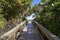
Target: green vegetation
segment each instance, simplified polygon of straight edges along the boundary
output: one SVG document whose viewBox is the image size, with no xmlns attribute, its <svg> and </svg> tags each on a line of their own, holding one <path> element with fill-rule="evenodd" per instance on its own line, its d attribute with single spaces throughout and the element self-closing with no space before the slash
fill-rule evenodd
<svg viewBox="0 0 60 40">
<path fill-rule="evenodd" d="M 30 3 L 33 1 L 31 0 L 0 0 L 0 27 L 1 29 L 4 25 L 4 22 L 7 21 L 11 20 L 12 18 L 17 19 L 17 17 L 19 17 L 23 16 L 24 17 L 23 15 L 27 14 L 23 12 L 27 11 L 27 8 L 28 10 Z M 22 20 L 22 18 L 19 19 Z"/>
<path fill-rule="evenodd" d="M 40 6 L 44 9 L 40 12 L 39 13 L 37 16 L 36 20 L 45 27 L 55 34 L 60 37 L 60 0 L 42 0 L 42 4 Z M 38 4 L 38 6 L 39 6 L 39 5 Z M 35 9 L 36 9 L 36 8 L 35 7 Z M 40 7 L 40 9 L 41 9 L 41 8 Z"/>
<path fill-rule="evenodd" d="M 17 19 L 20 18 L 20 20 L 25 20 L 24 16 L 29 12 L 31 13 L 36 12 L 38 12 L 36 19 L 36 21 L 37 21 L 45 27 L 55 34 L 60 37 L 60 0 L 42 0 L 42 3 L 37 6 L 37 5 L 32 8 L 34 9 L 30 9 L 30 3 L 33 1 L 31 0 L 0 0 L 0 28 L 2 28 L 3 29 L 6 21 L 8 21 L 12 19 Z M 13 21 L 14 21 L 15 20 L 13 20 Z"/>
</svg>

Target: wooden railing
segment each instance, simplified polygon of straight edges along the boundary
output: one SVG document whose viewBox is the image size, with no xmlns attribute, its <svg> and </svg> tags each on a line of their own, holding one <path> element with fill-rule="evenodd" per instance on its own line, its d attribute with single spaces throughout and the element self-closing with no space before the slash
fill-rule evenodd
<svg viewBox="0 0 60 40">
<path fill-rule="evenodd" d="M 0 40 L 16 40 L 18 36 L 19 36 L 22 31 L 23 28 L 25 27 L 26 21 L 23 22 L 12 29 L 6 33 L 4 35 L 0 36 Z"/>
<path fill-rule="evenodd" d="M 26 21 L 23 22 L 9 31 L 3 35 L 1 37 L 0 35 L 0 40 L 16 40 L 21 33 L 23 29 L 26 25 Z M 38 23 L 39 22 L 33 21 L 35 25 L 34 25 L 38 33 L 39 33 L 42 40 L 60 40 L 60 38 L 55 35 L 45 28 Z"/>
<path fill-rule="evenodd" d="M 43 40 L 60 40 L 60 38 L 55 35 L 48 30 L 38 23 L 39 22 L 34 21 L 35 26 L 36 30 L 38 30 L 39 33 L 42 39 Z M 52 29 L 52 31 L 53 31 L 53 30 Z"/>
</svg>

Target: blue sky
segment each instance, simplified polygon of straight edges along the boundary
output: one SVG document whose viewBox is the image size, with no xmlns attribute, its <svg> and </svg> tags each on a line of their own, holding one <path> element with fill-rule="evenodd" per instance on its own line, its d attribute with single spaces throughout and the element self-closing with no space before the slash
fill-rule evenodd
<svg viewBox="0 0 60 40">
<path fill-rule="evenodd" d="M 32 7 L 36 4 L 38 4 L 42 1 L 40 0 L 33 0 L 31 4 L 31 8 Z"/>
</svg>

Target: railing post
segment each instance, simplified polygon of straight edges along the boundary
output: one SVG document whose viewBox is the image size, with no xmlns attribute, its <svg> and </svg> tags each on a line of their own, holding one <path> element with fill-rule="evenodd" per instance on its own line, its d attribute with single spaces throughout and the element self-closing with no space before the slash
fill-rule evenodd
<svg viewBox="0 0 60 40">
<path fill-rule="evenodd" d="M 38 26 L 35 26 L 39 29 L 38 30 L 41 34 L 44 39 L 45 40 L 60 40 L 60 38 L 55 35 L 45 28 L 41 25 L 35 21 L 32 22 L 36 23 L 34 24 Z"/>
<path fill-rule="evenodd" d="M 16 34 L 15 32 L 13 36 L 14 40 L 16 39 Z"/>
<path fill-rule="evenodd" d="M 19 35 L 23 29 L 22 27 L 24 27 L 24 24 L 27 22 L 25 21 L 23 22 L 12 29 L 0 37 L 0 40 L 16 40 Z M 21 29 L 20 30 L 20 28 L 21 28 Z"/>
</svg>

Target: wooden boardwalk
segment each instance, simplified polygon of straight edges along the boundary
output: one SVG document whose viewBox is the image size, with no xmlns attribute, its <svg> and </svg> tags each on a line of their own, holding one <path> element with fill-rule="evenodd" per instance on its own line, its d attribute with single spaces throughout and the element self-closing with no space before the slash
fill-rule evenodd
<svg viewBox="0 0 60 40">
<path fill-rule="evenodd" d="M 40 36 L 38 34 L 34 28 L 32 23 L 28 23 L 27 25 L 23 30 L 23 31 L 19 37 L 18 40 L 41 40 Z"/>
</svg>

